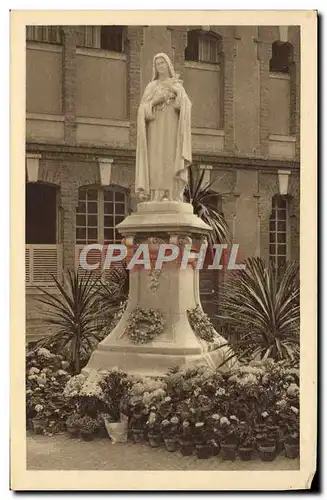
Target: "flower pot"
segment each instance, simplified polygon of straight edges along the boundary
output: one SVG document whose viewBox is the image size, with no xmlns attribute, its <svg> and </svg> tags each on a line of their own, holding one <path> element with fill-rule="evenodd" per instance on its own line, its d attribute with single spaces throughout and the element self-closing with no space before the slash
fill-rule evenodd
<svg viewBox="0 0 327 500">
<path fill-rule="evenodd" d="M 67 426 L 67 431 L 70 437 L 73 438 L 77 438 L 79 434 L 79 430 L 74 427 Z"/>
<path fill-rule="evenodd" d="M 158 433 L 149 433 L 148 436 L 149 445 L 152 447 L 156 447 L 160 446 L 161 442 L 162 442 L 161 435 Z"/>
<path fill-rule="evenodd" d="M 273 461 L 276 457 L 276 452 L 277 452 L 276 448 L 276 444 L 272 445 L 267 443 L 268 444 L 260 445 L 259 444 L 259 449 L 260 457 L 262 461 Z"/>
<path fill-rule="evenodd" d="M 243 461 L 250 461 L 252 458 L 253 449 L 252 447 L 248 447 L 242 446 L 244 447 L 239 447 L 238 452 L 239 458 Z"/>
<path fill-rule="evenodd" d="M 235 444 L 222 443 L 221 446 L 220 450 L 221 452 L 221 456 L 223 460 L 228 460 L 235 461 L 236 457 L 236 451 L 237 445 Z"/>
<path fill-rule="evenodd" d="M 176 439 L 171 439 L 169 438 L 164 440 L 167 451 L 171 452 L 175 452 L 177 449 L 177 444 L 178 444 Z"/>
<path fill-rule="evenodd" d="M 105 419 L 105 425 L 109 436 L 112 442 L 112 444 L 119 442 L 123 443 L 127 441 L 128 429 L 128 424 L 126 421 L 120 422 L 109 422 L 109 421 Z"/>
<path fill-rule="evenodd" d="M 220 447 L 219 442 L 218 444 L 216 440 L 211 440 L 210 444 L 211 448 L 211 454 L 212 456 L 216 456 L 218 455 L 220 450 Z"/>
<path fill-rule="evenodd" d="M 212 453 L 211 445 L 209 444 L 197 444 L 195 447 L 196 451 L 196 455 L 198 459 L 207 459 L 211 457 Z"/>
<path fill-rule="evenodd" d="M 84 441 L 92 441 L 94 438 L 94 434 L 90 432 L 81 431 L 81 436 Z"/>
<path fill-rule="evenodd" d="M 132 432 L 133 439 L 134 443 L 141 443 L 143 441 L 144 437 L 144 431 L 141 429 L 133 429 Z"/>
<path fill-rule="evenodd" d="M 285 443 L 284 448 L 285 452 L 285 456 L 288 458 L 293 459 L 297 458 L 299 455 L 299 444 L 297 443 Z"/>
<path fill-rule="evenodd" d="M 45 421 L 40 419 L 34 418 L 32 421 L 33 426 L 33 430 L 35 434 L 43 434 L 46 426 Z"/>
<path fill-rule="evenodd" d="M 192 455 L 194 450 L 194 446 L 192 442 L 184 441 L 183 443 L 183 440 L 180 444 L 180 451 L 183 456 L 190 456 Z"/>
</svg>

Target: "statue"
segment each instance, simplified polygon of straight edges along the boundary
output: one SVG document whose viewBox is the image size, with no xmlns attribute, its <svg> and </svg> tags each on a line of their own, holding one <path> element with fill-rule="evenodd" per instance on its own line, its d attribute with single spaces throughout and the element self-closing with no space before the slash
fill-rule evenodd
<svg viewBox="0 0 327 500">
<path fill-rule="evenodd" d="M 187 170 L 192 161 L 191 144 L 191 103 L 183 87 L 183 83 L 175 72 L 169 57 L 163 53 L 158 53 L 153 60 L 153 73 L 152 80 L 146 87 L 138 110 L 137 127 L 136 176 L 136 191 L 143 200 L 158 201 L 176 201 L 183 202 L 183 192 L 188 179 Z"/>
</svg>

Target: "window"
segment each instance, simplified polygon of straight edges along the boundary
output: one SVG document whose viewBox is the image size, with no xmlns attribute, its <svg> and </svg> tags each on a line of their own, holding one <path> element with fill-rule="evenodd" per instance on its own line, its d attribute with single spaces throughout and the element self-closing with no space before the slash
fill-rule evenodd
<svg viewBox="0 0 327 500">
<path fill-rule="evenodd" d="M 118 52 L 124 52 L 124 31 L 125 31 L 123 26 L 101 26 L 100 39 L 100 44 L 101 48 L 106 50 Z"/>
<path fill-rule="evenodd" d="M 119 52 L 119 53 L 124 52 L 125 28 L 124 26 L 78 26 L 77 31 L 77 46 L 89 48 L 98 48 L 110 51 Z"/>
<path fill-rule="evenodd" d="M 291 67 L 293 55 L 293 48 L 290 43 L 286 42 L 275 41 L 272 45 L 272 57 L 270 60 L 270 69 L 269 67 L 270 72 L 282 73 L 289 74 Z"/>
<path fill-rule="evenodd" d="M 26 26 L 26 41 L 32 41 L 48 43 L 57 44 L 62 44 L 62 31 L 60 26 Z"/>
<path fill-rule="evenodd" d="M 287 244 L 288 236 L 288 215 L 287 198 L 277 195 L 273 197 L 272 204 L 272 212 L 270 217 L 269 236 L 269 243 L 270 241 L 269 252 L 270 260 L 275 265 L 276 269 L 281 267 L 286 263 L 288 252 Z"/>
<path fill-rule="evenodd" d="M 121 188 L 108 188 L 104 189 L 90 188 L 81 188 L 79 191 L 79 203 L 76 212 L 76 245 L 96 243 L 101 243 L 106 244 L 120 242 L 122 237 L 115 228 L 127 215 L 127 199 L 125 191 Z"/>
<path fill-rule="evenodd" d="M 208 63 L 219 64 L 220 62 L 222 49 L 221 45 L 222 39 L 220 35 L 212 32 L 207 32 L 199 30 L 190 30 L 187 35 L 187 46 L 185 50 L 185 59 L 191 61 L 207 62 Z"/>
</svg>

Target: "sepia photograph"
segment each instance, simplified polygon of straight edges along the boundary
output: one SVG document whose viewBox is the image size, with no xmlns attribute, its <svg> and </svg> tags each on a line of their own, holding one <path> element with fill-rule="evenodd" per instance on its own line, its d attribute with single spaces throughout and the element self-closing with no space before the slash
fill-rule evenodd
<svg viewBox="0 0 327 500">
<path fill-rule="evenodd" d="M 24 136 L 25 179 L 22 164 L 17 175 L 25 193 L 21 199 L 25 230 L 24 338 L 19 337 L 24 352 L 21 370 L 25 416 L 21 416 L 26 442 L 26 472 L 115 471 L 184 471 L 235 472 L 234 483 L 239 473 L 300 473 L 302 465 L 302 325 L 302 241 L 303 171 L 301 143 L 302 23 L 274 24 L 249 22 L 219 23 L 219 14 L 216 10 L 213 25 L 184 24 L 156 23 L 144 25 L 113 21 L 106 24 L 72 24 L 71 18 L 60 24 L 24 22 L 25 93 Z M 315 33 L 315 13 L 309 12 L 311 24 Z M 257 489 L 254 480 L 248 489 Z"/>
</svg>

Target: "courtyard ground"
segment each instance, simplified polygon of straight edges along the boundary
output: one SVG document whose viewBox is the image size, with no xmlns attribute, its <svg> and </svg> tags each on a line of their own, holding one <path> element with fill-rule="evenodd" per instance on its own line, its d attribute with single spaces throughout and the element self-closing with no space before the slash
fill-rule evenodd
<svg viewBox="0 0 327 500">
<path fill-rule="evenodd" d="M 277 457 L 273 462 L 263 462 L 259 460 L 253 460 L 249 462 L 235 461 L 223 461 L 219 456 L 204 460 L 199 460 L 195 456 L 183 457 L 178 453 L 169 453 L 163 448 L 152 448 L 145 444 L 123 443 L 112 444 L 108 439 L 99 439 L 89 442 L 77 439 L 72 439 L 65 435 L 47 436 L 27 434 L 27 469 L 32 470 L 295 470 L 299 469 L 299 459 L 288 459 L 282 456 Z"/>
</svg>

